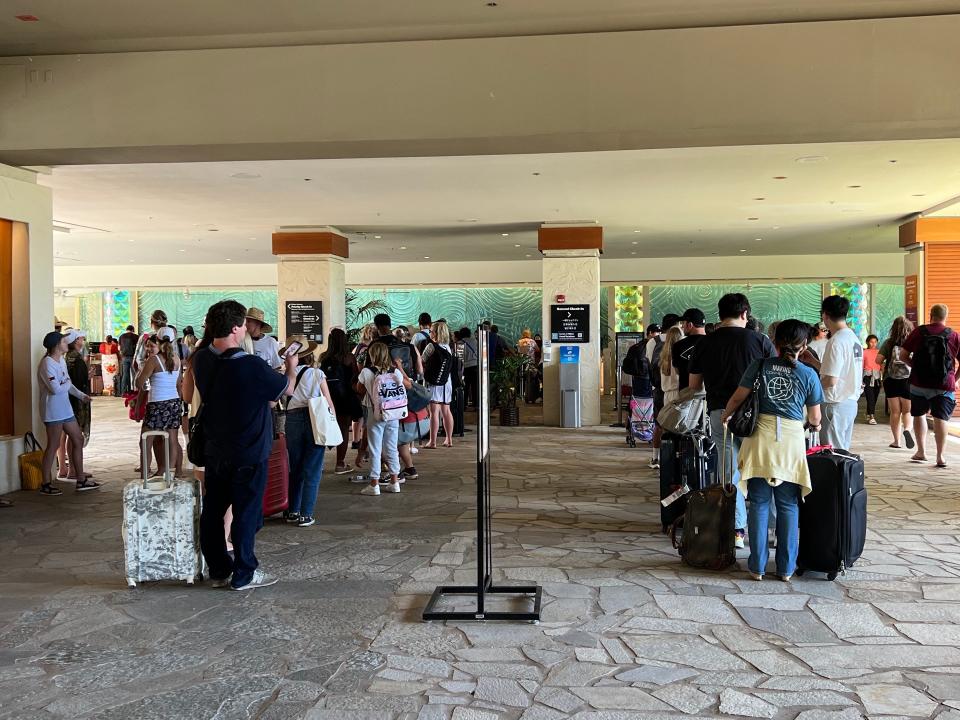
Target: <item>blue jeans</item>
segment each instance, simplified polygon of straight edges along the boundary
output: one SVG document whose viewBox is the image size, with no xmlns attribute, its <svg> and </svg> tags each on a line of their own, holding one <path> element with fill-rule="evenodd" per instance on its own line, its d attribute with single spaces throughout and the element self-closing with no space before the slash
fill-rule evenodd
<svg viewBox="0 0 960 720">
<path fill-rule="evenodd" d="M 221 580 L 233 573 L 232 586 L 239 587 L 249 583 L 258 564 L 254 551 L 255 535 L 262 525 L 263 500 L 267 479 L 267 461 L 254 465 L 236 466 L 229 462 L 208 457 L 205 464 L 205 494 L 200 520 L 200 535 L 201 549 L 210 569 L 210 577 Z M 233 560 L 227 552 L 223 526 L 225 513 L 232 504 L 233 516 L 230 534 L 234 548 Z"/>
<path fill-rule="evenodd" d="M 325 447 L 314 445 L 313 430 L 308 409 L 289 410 L 286 416 L 286 436 L 290 468 L 289 487 L 289 512 L 312 518 L 322 475 Z"/>
<path fill-rule="evenodd" d="M 129 392 L 132 390 L 132 377 L 131 377 L 133 357 L 123 357 L 121 361 L 120 392 L 121 395 Z"/>
<path fill-rule="evenodd" d="M 368 447 L 370 455 L 370 473 L 368 477 L 372 480 L 379 479 L 383 462 L 387 463 L 391 476 L 397 476 L 400 471 L 398 448 L 399 420 L 377 421 L 371 419 L 368 423 L 367 429 L 368 437 Z"/>
<path fill-rule="evenodd" d="M 790 576 L 795 572 L 798 550 L 799 536 L 798 523 L 801 486 L 786 481 L 775 487 L 770 486 L 765 478 L 751 478 L 748 482 L 748 490 L 750 501 L 749 519 L 750 551 L 747 568 L 753 573 L 764 574 L 768 560 L 767 530 L 772 500 L 776 508 L 776 535 L 777 539 L 776 558 L 777 575 Z"/>
<path fill-rule="evenodd" d="M 836 448 L 847 450 L 851 449 L 854 424 L 858 411 L 858 401 L 854 399 L 836 403 L 825 403 L 821 404 L 822 414 L 822 427 L 820 435 L 822 444 L 828 444 Z"/>
<path fill-rule="evenodd" d="M 741 439 L 728 433 L 727 435 L 726 466 L 723 476 L 736 487 L 735 528 L 739 530 L 747 528 L 747 515 L 745 499 L 739 488 L 740 473 L 738 467 L 738 456 Z M 711 435 L 718 448 L 719 460 L 723 464 L 724 452 L 724 427 L 721 422 L 722 408 L 710 412 Z"/>
</svg>

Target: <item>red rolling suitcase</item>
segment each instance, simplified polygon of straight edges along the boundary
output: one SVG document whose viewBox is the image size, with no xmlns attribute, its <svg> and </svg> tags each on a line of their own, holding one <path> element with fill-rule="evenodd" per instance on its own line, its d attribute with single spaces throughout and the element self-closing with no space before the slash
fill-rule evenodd
<svg viewBox="0 0 960 720">
<path fill-rule="evenodd" d="M 266 487 L 263 500 L 263 514 L 265 518 L 279 513 L 288 509 L 289 505 L 289 461 L 285 436 L 281 435 L 275 439 L 268 462 L 268 474 Z"/>
</svg>

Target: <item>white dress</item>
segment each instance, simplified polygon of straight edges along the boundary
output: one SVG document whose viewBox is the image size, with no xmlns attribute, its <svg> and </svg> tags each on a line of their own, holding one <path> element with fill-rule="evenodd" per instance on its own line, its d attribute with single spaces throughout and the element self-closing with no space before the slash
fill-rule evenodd
<svg viewBox="0 0 960 720">
<path fill-rule="evenodd" d="M 664 406 L 676 400 L 679 394 L 679 373 L 674 367 L 670 375 L 666 375 L 661 370 L 661 387 L 664 393 Z"/>
<path fill-rule="evenodd" d="M 431 393 L 431 402 L 434 403 L 450 405 L 452 398 L 452 372 L 444 385 L 437 385 L 427 384 Z M 422 358 L 425 366 L 427 360 L 433 352 L 433 344 L 426 346 Z M 449 345 L 443 344 L 442 347 L 452 354 L 452 351 Z"/>
</svg>

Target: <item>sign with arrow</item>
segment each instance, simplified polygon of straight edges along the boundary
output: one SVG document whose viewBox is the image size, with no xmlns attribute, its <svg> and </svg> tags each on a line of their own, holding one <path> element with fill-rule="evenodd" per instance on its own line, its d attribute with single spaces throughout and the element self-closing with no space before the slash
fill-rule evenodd
<svg viewBox="0 0 960 720">
<path fill-rule="evenodd" d="M 550 337 L 552 342 L 567 343 L 590 343 L 590 304 L 566 304 L 564 305 L 551 305 L 551 324 Z"/>
</svg>

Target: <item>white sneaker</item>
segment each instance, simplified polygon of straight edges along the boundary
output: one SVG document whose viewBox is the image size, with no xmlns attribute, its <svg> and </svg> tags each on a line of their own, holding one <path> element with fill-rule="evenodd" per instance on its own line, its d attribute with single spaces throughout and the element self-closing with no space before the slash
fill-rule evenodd
<svg viewBox="0 0 960 720">
<path fill-rule="evenodd" d="M 419 452 L 419 448 L 415 446 L 412 446 L 411 449 L 411 454 L 418 454 Z"/>
<path fill-rule="evenodd" d="M 654 457 L 649 461 L 648 466 L 649 468 L 654 469 L 658 469 L 660 465 L 658 459 Z"/>
<path fill-rule="evenodd" d="M 249 582 L 241 587 L 231 585 L 231 590 L 245 590 L 271 586 L 278 582 L 278 577 L 270 575 L 259 569 L 254 571 L 253 576 Z"/>
<path fill-rule="evenodd" d="M 394 482 L 383 486 L 384 492 L 397 493 L 401 492 L 400 482 Z"/>
<path fill-rule="evenodd" d="M 367 484 L 361 491 L 361 494 L 365 495 L 380 496 L 380 489 L 379 484 L 375 485 L 371 485 Z"/>
</svg>

